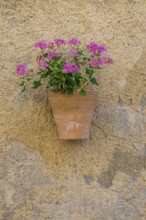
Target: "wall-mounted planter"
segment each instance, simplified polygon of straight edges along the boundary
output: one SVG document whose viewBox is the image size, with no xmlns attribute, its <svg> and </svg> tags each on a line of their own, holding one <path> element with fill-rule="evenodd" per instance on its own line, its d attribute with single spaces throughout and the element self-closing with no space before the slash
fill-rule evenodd
<svg viewBox="0 0 146 220">
<path fill-rule="evenodd" d="M 74 94 L 70 96 L 67 95 L 59 92 L 49 92 L 49 100 L 54 116 L 58 131 L 60 140 L 61 139 L 85 139 L 89 138 L 92 119 L 92 118 L 96 103 L 96 93 L 93 91 L 88 91 L 86 95 L 87 96 L 81 96 L 78 92 L 74 92 Z"/>
</svg>

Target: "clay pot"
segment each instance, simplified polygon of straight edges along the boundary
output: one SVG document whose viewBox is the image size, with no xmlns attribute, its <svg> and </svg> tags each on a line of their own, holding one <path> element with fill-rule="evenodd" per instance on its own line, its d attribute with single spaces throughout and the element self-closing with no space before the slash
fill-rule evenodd
<svg viewBox="0 0 146 220">
<path fill-rule="evenodd" d="M 87 96 L 81 96 L 78 92 L 74 92 L 74 94 L 70 96 L 59 92 L 49 92 L 49 100 L 54 116 L 58 131 L 60 140 L 61 139 L 85 139 L 89 138 L 92 119 L 93 114 L 96 103 L 96 92 L 92 91 L 88 91 L 86 95 Z"/>
</svg>

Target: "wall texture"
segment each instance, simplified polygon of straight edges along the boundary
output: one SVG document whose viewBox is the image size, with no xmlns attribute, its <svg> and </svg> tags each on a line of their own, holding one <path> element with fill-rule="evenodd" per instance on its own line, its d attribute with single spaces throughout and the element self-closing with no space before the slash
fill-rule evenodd
<svg viewBox="0 0 146 220">
<path fill-rule="evenodd" d="M 0 219 L 5 220 L 146 220 L 146 214 L 146 84 L 146 0 L 140 0 L 20 0 L 0 0 L 0 84 L 0 166 Z M 22 94 L 18 87 L 18 79 L 15 73 L 15 66 L 22 62 L 29 62 L 33 64 L 33 56 L 35 52 L 32 46 L 36 40 L 47 39 L 51 40 L 57 37 L 63 37 L 67 38 L 73 35 L 79 36 L 85 42 L 92 40 L 108 45 L 110 55 L 115 59 L 115 65 L 103 70 L 99 76 L 100 84 L 98 91 L 97 105 L 92 126 L 90 139 L 85 141 L 60 141 L 57 136 L 56 127 L 50 109 L 46 94 L 42 91 L 28 91 Z"/>
</svg>

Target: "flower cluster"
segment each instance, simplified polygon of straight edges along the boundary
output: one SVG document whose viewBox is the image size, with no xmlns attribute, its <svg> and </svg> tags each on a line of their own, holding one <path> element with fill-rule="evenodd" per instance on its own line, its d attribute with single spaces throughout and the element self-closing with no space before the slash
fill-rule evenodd
<svg viewBox="0 0 146 220">
<path fill-rule="evenodd" d="M 27 66 L 23 64 L 21 65 L 19 65 L 16 69 L 16 73 L 20 75 L 27 75 L 28 71 Z"/>
<path fill-rule="evenodd" d="M 71 74 L 79 71 L 79 68 L 76 64 L 72 63 L 68 62 L 70 63 L 66 63 L 63 68 L 63 72 L 66 73 L 70 73 Z"/>
<path fill-rule="evenodd" d="M 71 54 L 72 57 L 78 57 L 79 56 L 78 51 L 77 49 L 73 49 L 70 54 Z"/>
<path fill-rule="evenodd" d="M 94 57 L 93 58 L 90 63 L 91 66 L 96 68 L 97 66 L 97 68 L 100 67 L 105 64 L 113 64 L 113 62 L 114 64 L 113 59 L 106 57 L 102 57 L 98 59 Z"/>
<path fill-rule="evenodd" d="M 95 54 L 96 53 L 102 53 L 107 51 L 107 48 L 105 46 L 97 44 L 96 42 L 91 42 L 86 46 L 88 47 L 88 51 Z"/>
<path fill-rule="evenodd" d="M 45 40 L 41 40 L 43 41 L 40 41 L 36 43 L 35 44 L 35 48 L 45 49 L 49 47 L 49 42 L 48 44 Z"/>
<path fill-rule="evenodd" d="M 47 58 L 49 60 L 54 59 L 58 57 L 59 57 L 59 52 L 58 54 L 57 50 L 53 50 L 49 52 Z"/>
<path fill-rule="evenodd" d="M 80 43 L 81 42 L 77 39 L 79 38 L 73 37 L 70 39 L 69 38 L 68 44 L 71 45 L 79 45 Z"/>
<path fill-rule="evenodd" d="M 61 46 L 59 45 L 65 44 L 65 41 L 62 39 L 55 39 L 54 41 L 56 45 Z"/>
<path fill-rule="evenodd" d="M 48 65 L 47 61 L 43 58 L 42 57 L 38 63 L 38 69 L 44 68 L 48 67 Z"/>
<path fill-rule="evenodd" d="M 61 91 L 67 94 L 72 94 L 75 90 L 79 90 L 81 95 L 86 95 L 86 88 L 91 84 L 97 85 L 96 73 L 101 70 L 104 65 L 110 64 L 114 63 L 113 59 L 107 56 L 107 48 L 103 45 L 98 44 L 93 41 L 89 42 L 86 47 L 83 48 L 80 41 L 77 37 L 73 37 L 66 41 L 63 39 L 59 38 L 49 42 L 45 40 L 40 41 L 35 43 L 34 47 L 38 49 L 37 62 L 38 69 L 37 73 L 32 76 L 32 70 L 31 74 L 26 65 L 22 64 L 16 68 L 16 74 L 23 76 L 23 83 L 20 85 L 23 86 L 23 91 L 26 87 L 26 84 L 32 82 L 33 88 L 37 88 L 41 86 L 45 86 L 51 90 Z"/>
</svg>

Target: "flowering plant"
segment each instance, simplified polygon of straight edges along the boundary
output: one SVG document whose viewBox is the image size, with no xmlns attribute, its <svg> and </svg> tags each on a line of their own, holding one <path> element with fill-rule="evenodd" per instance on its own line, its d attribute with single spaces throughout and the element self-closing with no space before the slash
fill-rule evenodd
<svg viewBox="0 0 146 220">
<path fill-rule="evenodd" d="M 95 75 L 96 72 L 101 70 L 104 65 L 109 64 L 113 64 L 113 60 L 106 55 L 107 49 L 105 46 L 97 44 L 96 42 L 89 42 L 85 48 L 83 48 L 78 38 L 73 37 L 67 41 L 60 39 L 56 39 L 52 42 L 48 42 L 44 40 L 38 42 L 34 45 L 36 49 L 38 49 L 37 61 L 38 69 L 37 74 L 34 74 L 34 71 L 23 64 L 17 66 L 16 72 L 22 77 L 22 81 L 20 84 L 23 92 L 25 90 L 27 85 L 31 82 L 34 89 L 44 86 L 49 89 L 55 91 L 60 91 L 69 95 L 72 94 L 75 90 L 79 90 L 80 95 L 86 95 L 86 88 L 91 84 L 98 85 Z"/>
</svg>

